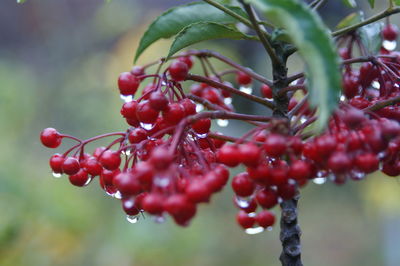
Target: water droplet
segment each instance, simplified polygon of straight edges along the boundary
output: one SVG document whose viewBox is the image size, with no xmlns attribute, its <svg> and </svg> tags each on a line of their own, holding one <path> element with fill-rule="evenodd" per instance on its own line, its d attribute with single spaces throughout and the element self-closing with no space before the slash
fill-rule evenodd
<svg viewBox="0 0 400 266">
<path fill-rule="evenodd" d="M 239 90 L 242 92 L 249 94 L 253 93 L 252 92 L 252 87 L 247 87 L 241 86 Z"/>
<path fill-rule="evenodd" d="M 52 172 L 53 177 L 56 178 L 60 178 L 62 175 L 63 174 Z"/>
<path fill-rule="evenodd" d="M 304 117 L 303 116 L 300 120 L 301 123 L 305 123 L 307 120 L 308 119 Z"/>
<path fill-rule="evenodd" d="M 131 95 L 122 95 L 121 93 L 120 98 L 120 99 L 124 101 L 125 102 L 131 102 L 133 100 L 133 96 Z"/>
<path fill-rule="evenodd" d="M 129 156 L 131 154 L 131 150 L 129 149 L 127 150 L 125 150 L 121 152 L 123 154 L 127 156 Z"/>
<path fill-rule="evenodd" d="M 328 173 L 326 170 L 321 170 L 317 172 L 317 177 L 325 177 L 323 178 L 327 177 Z"/>
<path fill-rule="evenodd" d="M 372 87 L 376 88 L 374 89 L 379 89 L 380 87 L 380 83 L 377 81 L 373 81 L 372 83 Z"/>
<path fill-rule="evenodd" d="M 264 231 L 264 228 L 260 226 L 260 227 L 249 228 L 245 229 L 245 233 L 251 235 L 259 234 L 260 233 Z"/>
<path fill-rule="evenodd" d="M 204 110 L 204 106 L 200 104 L 196 104 L 196 112 L 202 112 L 200 111 Z"/>
<path fill-rule="evenodd" d="M 217 119 L 217 125 L 221 127 L 227 127 L 229 125 L 229 121 L 227 120 L 221 119 Z"/>
<path fill-rule="evenodd" d="M 313 181 L 315 184 L 320 185 L 324 184 L 326 182 L 326 178 L 322 177 L 317 177 L 319 178 L 314 178 Z"/>
<path fill-rule="evenodd" d="M 146 130 L 151 130 L 154 126 L 154 124 L 152 124 L 140 123 L 141 127 Z"/>
<path fill-rule="evenodd" d="M 224 99 L 224 104 L 228 105 L 232 104 L 232 98 L 229 97 Z"/>
<path fill-rule="evenodd" d="M 268 228 L 267 226 L 267 231 L 272 231 L 273 229 L 272 225 L 271 227 L 270 225 Z"/>
<path fill-rule="evenodd" d="M 343 95 L 341 96 L 340 97 L 340 101 L 345 101 L 346 99 L 347 98 Z"/>
<path fill-rule="evenodd" d="M 89 185 L 93 179 L 91 176 L 89 177 L 88 178 L 85 184 L 83 185 L 85 186 Z"/>
<path fill-rule="evenodd" d="M 166 219 L 165 218 L 163 215 L 156 215 L 158 216 L 153 216 L 154 223 L 155 222 L 159 224 L 164 223 Z"/>
<path fill-rule="evenodd" d="M 252 212 L 247 214 L 249 215 L 247 216 L 252 217 L 256 217 L 257 214 L 254 212 Z"/>
<path fill-rule="evenodd" d="M 206 133 L 204 134 L 197 134 L 195 135 L 199 138 L 205 138 L 209 135 Z"/>
<path fill-rule="evenodd" d="M 138 221 L 138 216 L 134 215 L 135 216 L 131 215 L 127 215 L 126 217 L 127 221 L 133 224 L 137 223 Z"/>
<path fill-rule="evenodd" d="M 397 44 L 397 42 L 396 41 L 392 41 L 384 40 L 382 44 L 383 47 L 387 50 L 392 51 L 396 48 Z"/>
<path fill-rule="evenodd" d="M 358 181 L 364 179 L 365 175 L 366 174 L 360 171 L 354 170 L 352 170 L 349 174 L 350 178 L 353 180 Z"/>
<path fill-rule="evenodd" d="M 113 195 L 114 198 L 118 199 L 122 199 L 122 194 L 118 191 L 116 191 Z"/>
<path fill-rule="evenodd" d="M 250 201 L 247 199 L 242 197 L 236 196 L 234 198 L 234 202 L 236 203 L 238 207 L 242 208 L 246 208 L 250 206 Z"/>
<path fill-rule="evenodd" d="M 154 184 L 159 187 L 163 187 L 163 188 L 168 186 L 170 183 L 170 181 L 168 177 L 155 177 L 154 180 Z"/>
</svg>

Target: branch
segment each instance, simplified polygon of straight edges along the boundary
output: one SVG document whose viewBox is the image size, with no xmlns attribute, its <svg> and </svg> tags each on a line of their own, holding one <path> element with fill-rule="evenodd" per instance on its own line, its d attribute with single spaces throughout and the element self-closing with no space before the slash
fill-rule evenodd
<svg viewBox="0 0 400 266">
<path fill-rule="evenodd" d="M 253 26 L 249 20 L 239 15 L 231 10 L 227 8 L 221 4 L 212 0 L 202 0 L 205 2 L 213 6 L 227 14 L 235 18 L 250 28 L 253 28 Z"/>
<path fill-rule="evenodd" d="M 222 89 L 238 95 L 242 97 L 261 104 L 271 109 L 275 108 L 274 104 L 263 98 L 254 95 L 248 94 L 219 82 L 213 80 L 205 77 L 193 74 L 188 74 L 186 78 L 186 80 L 191 80 L 199 82 L 205 83 L 213 87 Z"/>
<path fill-rule="evenodd" d="M 356 30 L 356 29 L 361 27 L 372 23 L 386 17 L 396 13 L 399 13 L 400 11 L 400 7 L 389 7 L 389 8 L 361 22 L 344 28 L 339 30 L 332 33 L 333 38 L 334 37 Z"/>
<path fill-rule="evenodd" d="M 364 110 L 369 111 L 376 111 L 383 108 L 387 106 L 393 105 L 399 103 L 400 103 L 400 96 L 397 96 L 397 97 L 386 100 L 380 101 L 364 109 Z"/>
</svg>

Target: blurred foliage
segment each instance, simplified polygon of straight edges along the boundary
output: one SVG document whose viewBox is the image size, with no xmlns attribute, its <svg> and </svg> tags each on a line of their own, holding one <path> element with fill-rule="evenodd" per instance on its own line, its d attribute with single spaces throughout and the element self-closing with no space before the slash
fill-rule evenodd
<svg viewBox="0 0 400 266">
<path fill-rule="evenodd" d="M 126 125 L 119 115 L 121 102 L 116 92 L 116 78 L 119 73 L 129 69 L 140 37 L 149 22 L 163 9 L 176 1 L 150 1 L 114 0 L 107 4 L 97 0 L 82 1 L 78 0 L 31 0 L 20 6 L 13 1 L 2 1 L 0 7 L 0 52 L 0 166 L 0 266 L 88 265 L 183 266 L 223 265 L 238 266 L 279 265 L 278 258 L 280 251 L 278 225 L 273 231 L 253 236 L 246 235 L 236 224 L 234 218 L 236 211 L 232 203 L 232 194 L 228 188 L 214 198 L 212 204 L 200 207 L 198 215 L 190 227 L 181 229 L 169 221 L 161 225 L 155 223 L 148 217 L 133 225 L 126 221 L 119 202 L 106 196 L 99 188 L 97 180 L 84 189 L 71 186 L 66 178 L 54 179 L 46 163 L 52 152 L 42 147 L 37 139 L 41 129 L 50 126 L 79 137 L 86 138 L 97 134 L 124 129 Z M 303 254 L 305 265 L 384 265 L 386 250 L 390 248 L 398 249 L 399 242 L 393 247 L 386 247 L 383 232 L 388 217 L 399 216 L 399 187 L 397 179 L 374 175 L 364 181 L 350 183 L 340 187 L 330 184 L 319 186 L 312 184 L 305 188 L 300 203 L 300 223 L 303 230 Z M 247 65 L 253 64 L 259 66 L 258 72 L 270 74 L 259 47 L 244 45 L 230 48 L 225 41 L 203 44 L 198 47 L 214 49 Z M 166 55 L 169 46 L 160 42 L 144 53 L 139 63 L 149 62 Z M 225 133 L 235 135 L 247 130 L 241 123 L 234 123 Z M 242 104 L 241 108 L 244 113 L 259 107 Z M 297 58 L 291 60 L 295 70 L 301 67 Z M 65 143 L 58 152 L 71 143 Z"/>
</svg>

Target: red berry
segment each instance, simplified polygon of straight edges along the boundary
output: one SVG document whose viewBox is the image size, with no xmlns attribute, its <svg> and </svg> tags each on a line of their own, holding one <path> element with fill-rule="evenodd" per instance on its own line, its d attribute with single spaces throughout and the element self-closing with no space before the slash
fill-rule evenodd
<svg viewBox="0 0 400 266">
<path fill-rule="evenodd" d="M 271 99 L 273 98 L 273 93 L 272 88 L 265 84 L 264 83 L 261 87 L 261 92 L 262 96 L 266 98 Z"/>
<path fill-rule="evenodd" d="M 387 24 L 384 28 L 382 32 L 382 35 L 385 40 L 391 41 L 395 41 L 397 39 L 398 33 L 398 29 L 396 25 L 392 24 Z"/>
<path fill-rule="evenodd" d="M 292 163 L 290 167 L 289 176 L 289 177 L 294 179 L 297 180 L 302 180 L 311 178 L 312 170 L 310 164 L 302 160 L 297 160 L 293 162 Z"/>
<path fill-rule="evenodd" d="M 185 192 L 185 194 L 190 201 L 194 203 L 207 202 L 208 202 L 211 194 L 211 192 L 206 183 L 200 180 L 194 180 L 186 187 Z"/>
<path fill-rule="evenodd" d="M 49 148 L 56 148 L 59 146 L 60 146 L 62 138 L 55 128 L 47 128 L 43 130 L 40 135 L 40 139 L 43 145 Z"/>
<path fill-rule="evenodd" d="M 177 103 L 173 103 L 169 105 L 167 109 L 162 112 L 162 115 L 165 122 L 171 125 L 177 124 L 180 121 L 185 117 L 185 110 L 181 104 Z"/>
<path fill-rule="evenodd" d="M 54 173 L 61 173 L 63 172 L 62 167 L 64 161 L 64 157 L 60 154 L 53 154 L 55 155 L 51 156 L 49 163 L 51 168 Z"/>
<path fill-rule="evenodd" d="M 285 184 L 278 187 L 278 195 L 284 200 L 288 200 L 293 198 L 296 194 L 296 186 L 293 184 Z"/>
<path fill-rule="evenodd" d="M 147 131 L 142 128 L 135 128 L 129 132 L 128 137 L 129 142 L 135 144 L 140 142 L 146 139 L 147 139 Z"/>
<path fill-rule="evenodd" d="M 153 109 L 148 101 L 143 101 L 139 103 L 137 107 L 136 114 L 138 120 L 143 123 L 153 124 L 156 121 L 159 114 L 159 111 Z"/>
<path fill-rule="evenodd" d="M 277 194 L 274 190 L 270 189 L 265 189 L 258 191 L 256 194 L 256 199 L 259 205 L 260 205 L 265 208 L 269 209 L 274 207 L 278 202 L 278 198 Z"/>
<path fill-rule="evenodd" d="M 101 179 L 104 184 L 104 185 L 109 186 L 113 186 L 113 181 L 114 177 L 120 173 L 120 170 L 118 169 L 112 171 L 105 169 L 103 169 L 100 175 L 100 181 Z"/>
<path fill-rule="evenodd" d="M 135 195 L 139 194 L 141 190 L 141 186 L 136 176 L 129 172 L 122 172 L 120 173 L 114 177 L 113 182 L 114 186 L 118 189 L 123 196 L 128 196 Z"/>
<path fill-rule="evenodd" d="M 266 140 L 263 146 L 265 150 L 268 155 L 274 157 L 278 157 L 282 155 L 286 152 L 287 146 L 287 140 L 284 136 L 276 134 L 272 134 L 268 135 Z"/>
<path fill-rule="evenodd" d="M 139 86 L 140 82 L 138 78 L 136 76 L 129 72 L 125 72 L 121 73 L 118 79 L 118 85 L 120 92 L 120 94 L 125 95 L 134 95 L 136 91 Z"/>
<path fill-rule="evenodd" d="M 137 76 L 141 76 L 145 74 L 145 71 L 143 67 L 141 66 L 133 66 L 130 72 L 131 72 L 132 75 Z"/>
<path fill-rule="evenodd" d="M 364 154 L 359 154 L 359 155 L 355 157 L 355 164 L 359 170 L 360 170 L 366 173 L 371 173 L 379 169 L 379 161 L 376 155 L 372 153 L 362 153 Z"/>
<path fill-rule="evenodd" d="M 255 184 L 254 183 L 249 177 L 248 173 L 244 172 L 237 175 L 232 179 L 232 187 L 234 191 L 238 196 L 245 197 L 249 196 L 253 194 L 255 188 Z"/>
<path fill-rule="evenodd" d="M 252 78 L 247 74 L 243 72 L 239 71 L 237 74 L 236 79 L 237 83 L 241 84 L 242 85 L 247 85 L 251 83 L 252 82 Z"/>
<path fill-rule="evenodd" d="M 164 208 L 169 214 L 175 218 L 179 218 L 184 220 L 188 220 L 192 218 L 195 214 L 196 212 L 196 208 L 195 204 L 194 204 L 188 200 L 186 196 L 181 194 L 171 195 L 164 203 Z"/>
<path fill-rule="evenodd" d="M 187 64 L 181 61 L 177 60 L 173 62 L 172 62 L 168 69 L 172 79 L 176 81 L 181 81 L 185 80 L 188 73 L 189 72 L 189 68 Z"/>
<path fill-rule="evenodd" d="M 99 159 L 100 155 L 107 149 L 104 147 L 98 147 L 94 150 L 93 155 L 94 157 L 98 159 Z"/>
<path fill-rule="evenodd" d="M 64 161 L 62 165 L 62 169 L 65 174 L 72 175 L 76 174 L 80 170 L 80 166 L 79 162 L 76 158 L 72 157 L 67 157 Z"/>
<path fill-rule="evenodd" d="M 259 147 L 256 145 L 251 143 L 247 143 L 239 146 L 239 154 L 236 156 L 239 156 L 240 161 L 247 166 L 256 167 L 259 163 L 261 155 L 261 151 Z"/>
<path fill-rule="evenodd" d="M 134 172 L 140 182 L 145 185 L 150 184 L 152 183 L 153 175 L 154 174 L 153 169 L 153 165 L 146 161 L 141 161 L 141 162 L 136 163 Z"/>
<path fill-rule="evenodd" d="M 82 169 L 80 169 L 77 173 L 69 176 L 69 179 L 70 183 L 76 186 L 80 187 L 84 186 L 88 183 L 89 179 L 87 172 Z"/>
<path fill-rule="evenodd" d="M 188 69 L 191 69 L 193 65 L 193 60 L 192 56 L 181 56 L 183 57 L 179 57 L 178 60 L 181 61 L 187 65 Z"/>
<path fill-rule="evenodd" d="M 137 120 L 137 118 L 136 113 L 138 104 L 137 101 L 132 101 L 124 103 L 122 107 L 120 112 L 121 114 L 124 118 Z"/>
<path fill-rule="evenodd" d="M 150 214 L 157 215 L 161 214 L 162 213 L 164 209 L 163 208 L 164 198 L 161 194 L 155 193 L 150 193 L 145 196 L 141 202 L 141 204 L 144 210 Z"/>
<path fill-rule="evenodd" d="M 319 157 L 322 158 L 324 158 L 328 156 L 335 150 L 337 143 L 336 139 L 333 136 L 329 135 L 324 135 L 316 139 L 315 143 L 315 147 Z"/>
<path fill-rule="evenodd" d="M 187 116 L 192 115 L 197 113 L 196 110 L 196 104 L 191 100 L 187 98 L 186 98 L 182 100 L 181 99 L 180 103 L 183 107 L 184 108 L 185 116 Z"/>
<path fill-rule="evenodd" d="M 103 169 L 101 165 L 95 157 L 89 157 L 82 162 L 82 166 L 85 171 L 89 174 L 93 176 L 97 176 L 100 175 Z"/>
<path fill-rule="evenodd" d="M 230 167 L 234 167 L 238 165 L 240 162 L 238 156 L 239 151 L 237 147 L 233 145 L 223 145 L 219 151 L 218 149 L 217 156 L 217 160 L 222 163 Z"/>
<path fill-rule="evenodd" d="M 343 173 L 347 171 L 351 168 L 351 164 L 352 164 L 351 160 L 346 153 L 342 152 L 334 152 L 330 157 L 328 161 L 328 167 L 335 173 Z"/>
<path fill-rule="evenodd" d="M 237 215 L 236 218 L 238 223 L 241 227 L 245 229 L 253 227 L 256 221 L 255 217 L 251 216 L 247 213 L 246 212 L 241 210 Z"/>
<path fill-rule="evenodd" d="M 120 165 L 121 161 L 120 154 L 117 152 L 110 150 L 106 150 L 102 155 L 100 159 L 100 164 L 101 162 L 102 166 L 108 170 L 113 170 L 117 169 Z"/>
<path fill-rule="evenodd" d="M 209 118 L 206 118 L 198 120 L 190 126 L 192 127 L 192 128 L 196 133 L 201 134 L 205 134 L 209 132 L 211 125 L 211 121 Z"/>
<path fill-rule="evenodd" d="M 266 210 L 262 210 L 264 211 L 259 212 L 255 218 L 257 223 L 262 227 L 266 228 L 274 225 L 275 221 L 275 215 L 271 212 Z"/>
<path fill-rule="evenodd" d="M 131 215 L 133 216 L 139 214 L 140 210 L 138 208 L 135 203 L 136 203 L 134 198 L 125 198 L 121 200 L 123 209 L 127 215 Z"/>
<path fill-rule="evenodd" d="M 172 154 L 171 154 L 167 148 L 163 147 L 157 147 L 151 152 L 150 161 L 155 169 L 159 170 L 163 170 L 169 167 L 174 159 Z"/>
<path fill-rule="evenodd" d="M 247 168 L 247 172 L 249 173 L 249 177 L 255 181 L 261 183 L 265 184 L 269 184 L 270 182 L 270 169 L 268 165 L 264 164 L 260 164 L 255 168 L 251 167 Z"/>
<path fill-rule="evenodd" d="M 156 92 L 151 93 L 149 97 L 149 101 L 150 105 L 154 110 L 161 111 L 165 110 L 168 106 L 168 100 L 164 93 L 163 93 L 159 91 L 154 91 Z"/>
</svg>

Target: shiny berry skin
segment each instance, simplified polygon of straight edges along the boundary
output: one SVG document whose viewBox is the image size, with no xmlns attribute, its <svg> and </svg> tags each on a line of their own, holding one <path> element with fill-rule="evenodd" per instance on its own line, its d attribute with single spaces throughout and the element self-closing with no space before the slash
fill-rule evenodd
<svg viewBox="0 0 400 266">
<path fill-rule="evenodd" d="M 137 101 L 132 101 L 124 103 L 122 107 L 120 112 L 123 117 L 129 119 L 133 119 L 137 120 L 137 118 L 136 113 L 138 104 Z"/>
<path fill-rule="evenodd" d="M 246 173 L 241 173 L 235 176 L 232 180 L 232 188 L 237 195 L 242 197 L 246 197 L 252 195 L 254 191 L 255 187 L 255 186 L 254 182 L 250 179 L 248 173 L 244 172 Z"/>
<path fill-rule="evenodd" d="M 169 105 L 167 109 L 162 112 L 162 114 L 164 121 L 170 125 L 173 125 L 177 123 L 182 120 L 185 116 L 185 110 L 183 106 L 181 104 L 177 103 L 173 103 Z"/>
<path fill-rule="evenodd" d="M 53 154 L 55 155 L 51 156 L 49 163 L 51 168 L 54 173 L 61 173 L 63 172 L 62 167 L 64 161 L 64 157 L 60 154 Z"/>
<path fill-rule="evenodd" d="M 136 76 L 140 76 L 145 74 L 145 71 L 143 67 L 141 66 L 133 66 L 130 72 L 132 75 Z"/>
<path fill-rule="evenodd" d="M 160 214 L 163 212 L 164 208 L 163 209 L 164 201 L 164 197 L 161 195 L 157 193 L 150 193 L 145 196 L 141 202 L 142 208 L 147 212 L 150 214 L 155 215 Z"/>
<path fill-rule="evenodd" d="M 174 159 L 172 154 L 171 154 L 167 148 L 161 147 L 156 147 L 151 153 L 150 159 L 149 161 L 155 169 L 159 170 L 163 170 L 169 167 L 173 160 Z"/>
<path fill-rule="evenodd" d="M 82 162 L 82 166 L 85 171 L 89 174 L 93 176 L 97 176 L 100 175 L 103 169 L 101 165 L 95 157 L 89 157 Z"/>
<path fill-rule="evenodd" d="M 139 79 L 136 76 L 129 72 L 125 72 L 121 73 L 118 79 L 118 85 L 120 92 L 120 94 L 127 96 L 128 95 L 134 95 L 138 88 L 140 83 Z"/>
<path fill-rule="evenodd" d="M 269 209 L 275 207 L 278 202 L 278 196 L 276 192 L 274 190 L 270 189 L 262 189 L 256 193 L 256 197 L 255 197 L 259 205 L 265 208 Z"/>
<path fill-rule="evenodd" d="M 265 150 L 268 155 L 274 157 L 278 157 L 282 155 L 286 152 L 287 146 L 287 141 L 286 137 L 276 134 L 271 134 L 267 136 L 266 141 L 265 141 L 263 146 Z"/>
<path fill-rule="evenodd" d="M 63 174 L 64 173 L 68 175 L 73 175 L 77 173 L 80 169 L 80 164 L 78 160 L 76 158 L 72 157 L 67 157 L 64 161 L 62 165 Z"/>
<path fill-rule="evenodd" d="M 208 202 L 211 195 L 211 191 L 210 190 L 207 186 L 205 182 L 203 182 L 200 180 L 194 180 L 187 186 L 185 190 L 185 194 L 190 201 L 194 203 L 207 202 Z"/>
<path fill-rule="evenodd" d="M 243 72 L 239 71 L 237 74 L 236 79 L 237 83 L 243 85 L 248 85 L 252 82 L 252 78 L 247 74 Z"/>
<path fill-rule="evenodd" d="M 179 60 L 175 60 L 177 61 L 172 62 L 168 69 L 172 79 L 176 81 L 181 81 L 185 80 L 187 75 L 188 75 L 189 69 L 188 65 L 185 63 Z"/>
<path fill-rule="evenodd" d="M 397 39 L 399 30 L 398 29 L 396 25 L 392 24 L 387 24 L 382 31 L 382 35 L 383 39 L 390 41 L 395 41 Z"/>
<path fill-rule="evenodd" d="M 234 167 L 238 165 L 240 163 L 238 155 L 239 151 L 237 147 L 233 145 L 224 145 L 218 150 L 217 155 L 217 160 L 222 163 L 230 167 Z"/>
<path fill-rule="evenodd" d="M 40 139 L 43 145 L 49 148 L 56 148 L 61 145 L 62 138 L 55 128 L 47 128 L 43 130 L 40 135 Z"/>
<path fill-rule="evenodd" d="M 105 147 L 104 147 L 98 147 L 94 150 L 93 155 L 97 160 L 100 156 L 106 149 Z"/>
<path fill-rule="evenodd" d="M 311 178 L 312 170 L 310 164 L 306 162 L 303 160 L 297 160 L 293 162 L 292 162 L 290 166 L 289 174 L 289 178 L 292 178 L 296 180 L 302 180 Z"/>
<path fill-rule="evenodd" d="M 148 101 L 143 101 L 139 103 L 137 107 L 136 114 L 138 120 L 143 123 L 152 124 L 157 120 L 159 113 L 160 112 L 154 109 L 153 109 Z"/>
<path fill-rule="evenodd" d="M 359 154 L 359 155 L 355 157 L 355 164 L 357 168 L 365 173 L 371 173 L 379 169 L 379 161 L 376 155 L 372 153 L 362 153 L 364 154 Z"/>
<path fill-rule="evenodd" d="M 327 157 L 328 156 L 335 150 L 337 143 L 336 139 L 332 136 L 328 135 L 324 135 L 322 136 L 317 138 L 315 142 L 315 147 L 317 152 L 317 156 L 321 158 Z"/>
<path fill-rule="evenodd" d="M 347 171 L 351 168 L 352 161 L 351 160 L 346 153 L 342 152 L 334 152 L 330 157 L 328 161 L 328 167 L 335 173 L 343 173 Z"/>
<path fill-rule="evenodd" d="M 127 215 L 131 215 L 133 216 L 139 214 L 140 210 L 138 208 L 135 203 L 136 203 L 134 198 L 125 198 L 121 200 L 122 205 L 123 209 Z"/>
<path fill-rule="evenodd" d="M 185 116 L 187 116 L 192 115 L 197 113 L 196 110 L 196 104 L 191 100 L 187 98 L 186 98 L 182 100 L 181 99 L 180 103 L 183 107 L 184 108 Z"/>
<path fill-rule="evenodd" d="M 128 135 L 128 139 L 130 143 L 135 144 L 140 142 L 146 139 L 147 139 L 147 131 L 142 128 L 136 128 L 132 130 L 131 130 Z"/>
<path fill-rule="evenodd" d="M 104 184 L 104 185 L 109 186 L 113 186 L 113 181 L 114 177 L 120 173 L 120 170 L 118 169 L 112 171 L 105 169 L 103 169 L 100 175 L 100 178 Z"/>
<path fill-rule="evenodd" d="M 196 133 L 201 134 L 205 134 L 209 132 L 211 125 L 211 120 L 207 118 L 202 119 L 198 120 L 190 126 L 192 127 L 192 128 Z"/>
<path fill-rule="evenodd" d="M 251 216 L 249 216 L 249 214 L 242 210 L 237 214 L 236 218 L 237 222 L 241 227 L 245 229 L 253 227 L 256 221 L 255 217 Z"/>
<path fill-rule="evenodd" d="M 110 150 L 106 150 L 102 155 L 100 159 L 100 162 L 105 169 L 109 170 L 113 170 L 117 169 L 120 165 L 121 161 L 120 154 L 114 151 Z"/>
<path fill-rule="evenodd" d="M 179 57 L 178 60 L 186 64 L 189 70 L 190 69 L 191 69 L 193 65 L 193 57 L 191 56 L 181 56 L 183 57 Z"/>
<path fill-rule="evenodd" d="M 262 96 L 266 98 L 271 99 L 273 98 L 273 92 L 271 87 L 265 84 L 264 83 L 261 87 L 261 92 Z"/>
<path fill-rule="evenodd" d="M 261 153 L 261 149 L 256 145 L 251 143 L 247 143 L 239 146 L 239 152 L 238 156 L 240 157 L 240 161 L 245 165 L 251 167 L 256 167 L 258 164 L 260 160 Z"/>
<path fill-rule="evenodd" d="M 143 185 L 151 184 L 152 182 L 154 172 L 153 169 L 154 168 L 153 165 L 148 162 L 142 161 L 140 162 L 138 162 L 135 166 L 134 172 L 138 179 L 142 184 Z"/>
<path fill-rule="evenodd" d="M 278 187 L 278 195 L 284 200 L 288 200 L 293 198 L 296 194 L 296 186 L 293 184 L 285 184 Z"/>
<path fill-rule="evenodd" d="M 272 212 L 265 210 L 263 210 L 256 215 L 255 219 L 258 225 L 264 228 L 270 227 L 274 225 L 275 221 L 275 216 Z"/>
<path fill-rule="evenodd" d="M 85 170 L 81 169 L 75 174 L 69 176 L 69 180 L 71 184 L 80 187 L 84 186 L 88 183 L 89 179 L 88 173 Z"/>
<path fill-rule="evenodd" d="M 156 92 L 151 93 L 149 97 L 149 101 L 150 105 L 154 110 L 161 111 L 166 110 L 168 106 L 168 100 L 164 93 L 163 93 L 159 91 L 154 91 Z"/>
<path fill-rule="evenodd" d="M 127 196 L 136 195 L 140 193 L 141 191 L 141 186 L 136 176 L 135 177 L 132 173 L 126 172 L 122 172 L 118 174 L 113 178 L 113 184 L 123 196 Z"/>
</svg>

